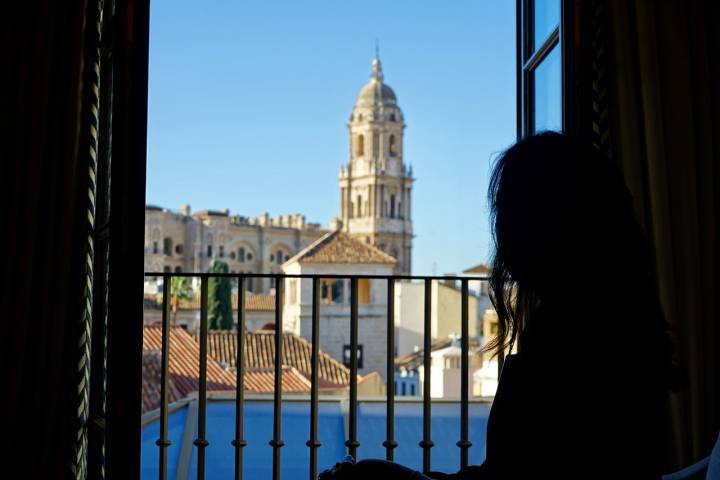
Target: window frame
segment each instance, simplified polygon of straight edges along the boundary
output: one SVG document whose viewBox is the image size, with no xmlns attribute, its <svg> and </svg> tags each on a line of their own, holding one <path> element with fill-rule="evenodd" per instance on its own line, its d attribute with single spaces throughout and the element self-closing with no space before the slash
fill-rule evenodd
<svg viewBox="0 0 720 480">
<path fill-rule="evenodd" d="M 573 126 L 571 120 L 573 108 L 572 99 L 569 86 L 572 85 L 573 71 L 571 59 L 574 26 L 575 10 L 573 0 L 560 0 L 560 16 L 558 25 L 548 37 L 533 52 L 533 17 L 532 0 L 516 0 L 516 60 L 517 136 L 518 140 L 534 133 L 533 126 L 535 118 L 532 75 L 554 49 L 558 48 L 561 65 L 561 131 L 572 134 Z"/>
</svg>

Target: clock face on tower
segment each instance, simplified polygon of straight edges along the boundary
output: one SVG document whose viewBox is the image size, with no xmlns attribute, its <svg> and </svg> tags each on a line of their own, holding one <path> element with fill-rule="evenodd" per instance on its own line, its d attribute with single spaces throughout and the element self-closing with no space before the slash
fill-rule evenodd
<svg viewBox="0 0 720 480">
<path fill-rule="evenodd" d="M 395 92 L 384 81 L 384 75 L 380 59 L 376 57 L 372 62 L 370 80 L 359 91 L 348 122 L 350 152 L 347 164 L 342 167 L 339 175 L 340 197 L 340 219 L 344 231 L 391 254 L 398 260 L 396 274 L 411 274 L 412 233 L 411 196 L 413 179 L 411 170 L 406 166 L 403 156 L 403 146 L 405 123 Z"/>
</svg>

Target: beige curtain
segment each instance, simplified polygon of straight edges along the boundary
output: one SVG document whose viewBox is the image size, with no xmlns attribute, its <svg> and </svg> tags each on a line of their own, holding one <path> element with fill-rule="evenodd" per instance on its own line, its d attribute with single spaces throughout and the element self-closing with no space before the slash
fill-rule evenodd
<svg viewBox="0 0 720 480">
<path fill-rule="evenodd" d="M 612 131 L 613 155 L 620 163 L 636 200 L 636 204 L 653 242 L 661 299 L 668 320 L 675 332 L 679 360 L 689 373 L 689 388 L 672 399 L 675 465 L 684 465 L 708 455 L 720 429 L 720 229 L 720 38 L 717 3 L 694 0 L 607 0 L 608 68 L 608 85 Z M 632 361 L 632 346 L 628 346 L 628 361 Z"/>
</svg>

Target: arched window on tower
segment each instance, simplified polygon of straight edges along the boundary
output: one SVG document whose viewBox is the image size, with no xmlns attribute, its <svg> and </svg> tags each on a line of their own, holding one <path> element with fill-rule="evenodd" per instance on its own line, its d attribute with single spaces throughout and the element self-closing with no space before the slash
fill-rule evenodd
<svg viewBox="0 0 720 480">
<path fill-rule="evenodd" d="M 358 195 L 357 198 L 356 203 L 357 213 L 357 217 L 361 217 L 362 215 L 362 199 L 360 195 Z"/>
<path fill-rule="evenodd" d="M 244 263 L 245 261 L 245 249 L 241 247 L 241 248 L 238 249 L 238 253 L 237 256 L 239 262 Z"/>
<path fill-rule="evenodd" d="M 397 153 L 397 150 L 396 139 L 395 135 L 391 134 L 389 138 L 389 153 L 391 157 L 395 157 Z"/>
<path fill-rule="evenodd" d="M 356 155 L 364 155 L 364 135 L 361 134 L 357 136 L 356 153 Z"/>
<path fill-rule="evenodd" d="M 390 216 L 391 218 L 395 218 L 395 214 L 396 210 L 395 205 L 396 198 L 394 194 L 391 194 L 390 197 Z"/>
</svg>

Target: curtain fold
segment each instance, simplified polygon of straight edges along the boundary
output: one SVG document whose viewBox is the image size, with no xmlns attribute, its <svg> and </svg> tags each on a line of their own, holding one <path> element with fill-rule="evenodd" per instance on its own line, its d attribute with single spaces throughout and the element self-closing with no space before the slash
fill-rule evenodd
<svg viewBox="0 0 720 480">
<path fill-rule="evenodd" d="M 40 0 L 31 2 L 12 2 L 6 6 L 0 48 L 4 66 L 0 94 L 1 167 L 0 190 L 3 196 L 5 233 L 0 254 L 5 288 L 0 289 L 0 299 L 5 311 L 2 356 L 7 401 L 5 430 L 13 437 L 7 455 L 21 471 L 22 478 L 85 478 L 89 335 L 92 244 L 91 245 L 94 160 L 92 149 L 92 88 L 88 82 L 93 76 L 93 59 L 97 51 L 97 19 L 98 1 L 60 2 Z"/>
<path fill-rule="evenodd" d="M 718 7 L 711 2 L 692 1 L 607 0 L 610 84 L 610 105 L 614 156 L 621 166 L 653 244 L 661 301 L 668 321 L 673 328 L 679 361 L 689 374 L 689 386 L 684 392 L 672 395 L 673 423 L 677 467 L 708 455 L 720 429 L 720 225 L 720 77 L 720 35 L 713 23 L 718 17 Z"/>
</svg>

